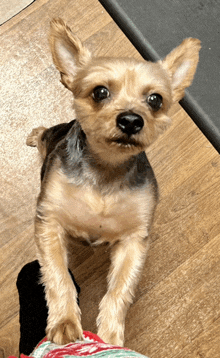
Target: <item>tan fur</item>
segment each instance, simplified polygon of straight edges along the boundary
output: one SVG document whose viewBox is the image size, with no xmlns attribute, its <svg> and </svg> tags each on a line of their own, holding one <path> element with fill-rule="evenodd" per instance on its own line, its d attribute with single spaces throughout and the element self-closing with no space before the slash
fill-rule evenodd
<svg viewBox="0 0 220 358">
<path fill-rule="evenodd" d="M 37 147 L 42 159 L 43 160 L 46 156 L 46 149 L 44 144 L 41 140 L 41 138 L 46 128 L 44 127 L 39 127 L 34 129 L 33 129 L 31 133 L 28 136 L 26 142 L 27 145 L 30 146 Z"/>
<path fill-rule="evenodd" d="M 96 190 L 86 185 L 81 188 L 75 188 L 63 173 L 57 171 L 51 175 L 49 183 L 50 189 L 44 199 L 44 213 L 48 211 L 54 216 L 57 215 L 56 220 L 60 222 L 62 226 L 66 227 L 74 237 L 78 236 L 87 239 L 91 237 L 95 240 L 96 244 L 107 241 L 112 245 L 119 240 L 136 233 L 138 229 L 143 232 L 142 236 L 146 238 L 147 234 L 146 222 L 148 223 L 148 216 L 151 218 L 154 205 L 154 194 L 150 186 L 147 190 L 137 190 L 133 192 L 125 189 L 119 192 L 102 195 Z"/>
<path fill-rule="evenodd" d="M 197 66 L 200 43 L 197 39 L 186 39 L 163 60 L 157 63 L 139 62 L 133 59 L 103 58 L 95 58 L 62 20 L 58 19 L 51 22 L 50 44 L 54 62 L 61 75 L 62 83 L 74 93 L 74 104 L 77 120 L 85 134 L 90 154 L 98 164 L 96 169 L 90 168 L 85 182 L 79 184 L 70 172 L 67 176 L 62 169 L 62 160 L 57 158 L 43 179 L 41 192 L 38 202 L 35 234 L 45 290 L 49 310 L 47 333 L 49 339 L 59 344 L 70 342 L 82 337 L 82 329 L 80 321 L 80 310 L 76 302 L 76 290 L 68 273 L 68 265 L 66 243 L 66 233 L 79 240 L 85 240 L 93 246 L 107 241 L 111 247 L 111 265 L 108 277 L 108 290 L 100 304 L 100 312 L 97 319 L 98 333 L 106 342 L 123 346 L 125 316 L 132 299 L 139 276 L 144 263 L 148 247 L 148 236 L 157 200 L 153 182 L 149 181 L 148 185 L 131 189 L 121 181 L 119 165 L 146 149 L 169 125 L 171 121 L 167 114 L 170 106 L 184 95 L 184 89 L 191 84 Z M 114 142 L 122 135 L 116 124 L 116 117 L 127 110 L 142 116 L 144 123 L 143 129 L 134 136 L 136 145 Z M 27 141 L 28 145 L 37 146 L 43 159 L 46 155 L 46 143 L 41 140 L 45 128 L 40 128 L 32 131 Z M 92 97 L 93 89 L 101 85 L 107 87 L 111 95 L 101 103 L 95 102 Z M 146 101 L 146 97 L 154 93 L 159 93 L 163 99 L 162 107 L 154 113 Z M 116 179 L 104 189 L 100 189 L 99 181 L 104 180 L 102 170 L 108 171 L 109 167 L 119 171 L 114 174 Z"/>
<path fill-rule="evenodd" d="M 166 115 L 171 103 L 171 91 L 170 84 L 162 68 L 158 64 L 150 63 L 146 66 L 146 63 L 139 63 L 134 60 L 108 59 L 101 59 L 91 61 L 85 77 L 81 78 L 76 77 L 76 83 L 82 90 L 78 93 L 73 86 L 73 93 L 75 97 L 74 107 L 83 129 L 87 133 L 92 149 L 105 161 L 110 160 L 111 162 L 118 161 L 124 161 L 128 155 L 123 149 L 119 152 L 118 147 L 112 142 L 112 157 L 109 156 L 108 147 L 106 143 L 106 133 L 109 139 L 119 137 L 118 129 L 115 126 L 115 119 L 122 109 L 126 111 L 132 111 L 142 116 L 147 124 L 139 135 L 138 140 L 143 149 L 150 145 L 170 124 L 170 118 Z M 112 100 L 102 108 L 95 106 L 88 95 L 89 90 L 100 84 L 100 83 L 109 88 L 114 93 Z M 161 92 L 164 99 L 164 105 L 159 115 L 154 113 L 146 106 L 145 97 L 147 93 L 156 93 Z M 141 150 L 133 148 L 133 154 L 136 154 Z M 162 79 L 158 84 L 157 80 L 158 76 Z M 86 93 L 83 92 L 83 88 L 86 88 Z M 89 115 L 90 120 L 87 119 Z"/>
</svg>

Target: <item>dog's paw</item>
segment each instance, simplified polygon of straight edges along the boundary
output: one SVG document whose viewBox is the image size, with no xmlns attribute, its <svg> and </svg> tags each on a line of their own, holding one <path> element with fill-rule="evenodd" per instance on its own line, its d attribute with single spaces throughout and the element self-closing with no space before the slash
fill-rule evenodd
<svg viewBox="0 0 220 358">
<path fill-rule="evenodd" d="M 81 325 L 79 321 L 73 322 L 72 320 L 66 319 L 67 320 L 60 321 L 57 325 L 52 328 L 48 328 L 46 332 L 48 340 L 49 340 L 59 345 L 63 345 L 71 342 L 75 342 L 77 339 L 82 340 L 83 340 L 83 331 Z"/>
<path fill-rule="evenodd" d="M 97 335 L 106 343 L 117 346 L 122 346 L 123 348 L 124 342 L 124 327 L 119 324 L 116 330 L 111 330 L 109 325 L 107 323 L 105 324 L 101 324 L 98 330 L 98 331 Z"/>
<path fill-rule="evenodd" d="M 30 134 L 28 136 L 26 142 L 27 145 L 32 147 L 36 147 L 38 143 L 39 137 L 42 135 L 46 128 L 44 127 L 37 127 L 39 128 L 34 128 Z"/>
</svg>

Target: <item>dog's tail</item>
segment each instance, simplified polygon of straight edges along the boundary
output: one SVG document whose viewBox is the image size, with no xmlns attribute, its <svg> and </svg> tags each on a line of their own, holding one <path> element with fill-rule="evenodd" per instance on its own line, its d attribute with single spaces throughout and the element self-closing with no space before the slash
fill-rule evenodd
<svg viewBox="0 0 220 358">
<path fill-rule="evenodd" d="M 43 143 L 42 138 L 42 137 L 44 133 L 47 128 L 43 127 L 37 127 L 39 128 L 34 128 L 30 134 L 28 136 L 26 142 L 27 145 L 33 147 L 37 147 L 42 159 L 44 160 L 46 156 L 46 150 L 45 143 Z"/>
<path fill-rule="evenodd" d="M 47 129 L 44 127 L 37 127 L 39 128 L 34 128 L 30 134 L 28 136 L 26 142 L 27 145 L 33 147 L 38 147 L 39 142 L 41 139 L 43 132 Z"/>
</svg>

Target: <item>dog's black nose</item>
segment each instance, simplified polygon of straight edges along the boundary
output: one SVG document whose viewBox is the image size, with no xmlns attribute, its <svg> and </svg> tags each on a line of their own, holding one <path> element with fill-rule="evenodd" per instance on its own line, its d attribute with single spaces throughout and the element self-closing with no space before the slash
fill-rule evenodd
<svg viewBox="0 0 220 358">
<path fill-rule="evenodd" d="M 124 112 L 118 115 L 116 120 L 117 122 L 117 126 L 119 127 L 121 131 L 129 136 L 130 136 L 139 132 L 140 132 L 144 125 L 144 121 L 142 117 L 140 115 L 130 112 Z"/>
</svg>

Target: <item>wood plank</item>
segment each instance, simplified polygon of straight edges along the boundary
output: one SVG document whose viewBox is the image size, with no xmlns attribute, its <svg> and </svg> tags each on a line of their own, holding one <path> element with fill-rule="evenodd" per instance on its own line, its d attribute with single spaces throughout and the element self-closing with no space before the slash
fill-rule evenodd
<svg viewBox="0 0 220 358">
<path fill-rule="evenodd" d="M 213 147 L 190 118 L 180 106 L 176 105 L 170 112 L 172 117 L 173 125 L 164 133 L 162 139 L 161 137 L 155 141 L 147 151 L 148 157 L 154 168 L 157 177 L 160 182 L 160 191 L 163 196 L 171 193 L 177 185 L 181 185 L 189 176 L 193 176 L 204 164 L 204 158 L 208 158 L 214 162 L 219 156 L 218 152 Z"/>
<path fill-rule="evenodd" d="M 19 316 L 15 312 L 10 321 L 10 322 L 6 323 L 3 328 L 0 328 L 0 358 L 6 358 L 11 355 L 13 354 L 14 356 L 18 357 L 19 353 L 19 348 L 18 350 L 19 344 L 19 337 L 20 337 L 19 332 L 20 328 L 19 325 Z"/>
<path fill-rule="evenodd" d="M 175 357 L 178 353 L 181 357 L 181 352 L 203 333 L 209 329 L 213 322 L 217 321 L 220 315 L 219 300 L 220 284 L 216 277 L 219 277 L 220 271 L 220 237 L 218 234 L 215 238 L 182 264 L 171 274 L 151 290 L 148 294 L 143 296 L 131 307 L 127 321 L 127 344 L 134 349 L 139 349 L 143 354 L 147 354 L 152 358 L 160 356 L 166 357 L 170 356 Z M 135 328 L 136 335 L 132 337 L 132 332 Z M 218 357 L 219 352 L 216 351 L 214 357 Z M 216 332 L 216 338 L 219 337 L 219 332 Z"/>
</svg>

